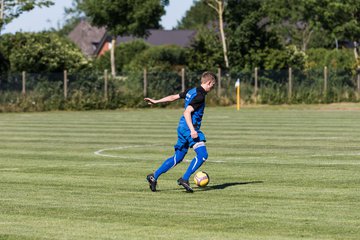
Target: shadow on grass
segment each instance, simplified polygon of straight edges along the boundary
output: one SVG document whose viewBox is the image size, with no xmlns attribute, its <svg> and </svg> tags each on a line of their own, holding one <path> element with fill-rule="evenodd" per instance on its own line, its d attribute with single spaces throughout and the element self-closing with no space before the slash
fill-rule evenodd
<svg viewBox="0 0 360 240">
<path fill-rule="evenodd" d="M 263 181 L 251 181 L 247 182 L 234 182 L 221 184 L 210 186 L 208 186 L 204 188 L 198 188 L 196 189 L 201 189 L 203 191 L 216 190 L 220 190 L 224 189 L 228 187 L 239 185 L 256 184 L 263 183 Z"/>
<path fill-rule="evenodd" d="M 220 190 L 224 189 L 228 187 L 239 185 L 256 184 L 263 183 L 263 181 L 249 181 L 247 182 L 234 182 L 221 184 L 209 186 L 203 187 L 196 187 L 198 186 L 193 187 L 194 190 L 199 191 L 205 191 L 216 190 Z M 157 192 L 170 191 L 184 191 L 185 193 L 184 187 L 183 189 L 180 185 L 178 188 L 174 189 L 163 190 L 157 189 Z"/>
</svg>

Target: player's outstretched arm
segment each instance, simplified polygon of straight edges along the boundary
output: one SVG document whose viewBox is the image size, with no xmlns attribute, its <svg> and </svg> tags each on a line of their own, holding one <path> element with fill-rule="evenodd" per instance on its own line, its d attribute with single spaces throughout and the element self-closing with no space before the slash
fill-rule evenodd
<svg viewBox="0 0 360 240">
<path fill-rule="evenodd" d="M 145 100 L 148 104 L 152 105 L 153 104 L 162 103 L 171 102 L 179 99 L 180 98 L 179 94 L 174 94 L 176 95 L 170 95 L 166 97 L 162 98 L 158 100 L 150 98 L 144 98 L 144 102 Z"/>
</svg>

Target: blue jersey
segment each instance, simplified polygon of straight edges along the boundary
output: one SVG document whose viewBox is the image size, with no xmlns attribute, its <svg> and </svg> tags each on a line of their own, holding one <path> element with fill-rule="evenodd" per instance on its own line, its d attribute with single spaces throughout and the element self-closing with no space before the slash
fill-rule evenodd
<svg viewBox="0 0 360 240">
<path fill-rule="evenodd" d="M 179 94 L 180 98 L 181 98 L 185 99 L 184 106 L 185 110 L 189 105 L 193 107 L 194 111 L 192 113 L 192 122 L 194 126 L 195 130 L 199 130 L 201 125 L 202 118 L 204 114 L 205 102 L 205 97 L 207 93 L 200 85 L 200 87 L 189 89 Z M 180 119 L 178 127 L 187 130 L 189 129 L 185 119 L 183 115 Z"/>
</svg>

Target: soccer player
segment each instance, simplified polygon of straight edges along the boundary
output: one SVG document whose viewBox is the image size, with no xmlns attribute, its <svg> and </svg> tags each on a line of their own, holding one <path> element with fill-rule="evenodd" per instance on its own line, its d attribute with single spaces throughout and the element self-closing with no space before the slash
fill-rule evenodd
<svg viewBox="0 0 360 240">
<path fill-rule="evenodd" d="M 157 180 L 159 176 L 171 169 L 183 160 L 188 151 L 189 147 L 194 149 L 196 156 L 191 162 L 187 170 L 182 177 L 177 180 L 178 185 L 184 187 L 187 192 L 193 192 L 193 190 L 190 186 L 189 181 L 190 176 L 207 160 L 208 156 L 207 150 L 205 144 L 206 141 L 205 136 L 200 129 L 205 106 L 205 95 L 212 90 L 216 82 L 216 75 L 211 72 L 204 72 L 201 77 L 201 85 L 195 88 L 189 89 L 184 92 L 177 94 L 168 96 L 157 100 L 149 98 L 144 98 L 144 100 L 150 104 L 155 104 L 175 101 L 181 98 L 185 100 L 184 103 L 185 110 L 179 122 L 177 130 L 178 138 L 176 145 L 174 146 L 175 150 L 175 154 L 169 158 L 153 173 L 147 175 L 147 180 L 149 184 L 151 191 L 156 192 Z"/>
</svg>

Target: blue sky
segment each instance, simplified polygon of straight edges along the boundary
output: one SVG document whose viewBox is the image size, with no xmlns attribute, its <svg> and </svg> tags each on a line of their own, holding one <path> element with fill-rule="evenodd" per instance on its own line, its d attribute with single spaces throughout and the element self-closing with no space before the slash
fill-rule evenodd
<svg viewBox="0 0 360 240">
<path fill-rule="evenodd" d="M 45 30 L 52 28 L 60 28 L 64 23 L 64 7 L 71 7 L 73 0 L 55 0 L 55 5 L 48 8 L 37 8 L 27 13 L 22 14 L 22 15 L 6 26 L 1 32 L 4 33 L 14 33 L 18 31 L 29 32 L 35 32 Z M 161 24 L 163 25 L 165 29 L 171 29 L 177 25 L 177 21 L 180 21 L 183 16 L 184 16 L 186 11 L 192 6 L 194 0 L 170 0 L 170 5 L 166 7 L 166 14 L 162 18 Z"/>
</svg>

